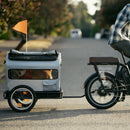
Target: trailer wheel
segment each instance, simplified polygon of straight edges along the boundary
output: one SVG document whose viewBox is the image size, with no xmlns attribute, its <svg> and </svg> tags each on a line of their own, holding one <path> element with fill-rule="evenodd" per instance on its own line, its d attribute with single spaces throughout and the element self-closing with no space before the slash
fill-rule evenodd
<svg viewBox="0 0 130 130">
<path fill-rule="evenodd" d="M 34 106 L 37 100 L 35 93 L 30 87 L 26 86 L 19 86 L 15 87 L 15 88 L 11 90 L 8 100 L 8 103 L 11 108 L 15 111 L 20 112 L 26 112 L 31 110 Z"/>
</svg>

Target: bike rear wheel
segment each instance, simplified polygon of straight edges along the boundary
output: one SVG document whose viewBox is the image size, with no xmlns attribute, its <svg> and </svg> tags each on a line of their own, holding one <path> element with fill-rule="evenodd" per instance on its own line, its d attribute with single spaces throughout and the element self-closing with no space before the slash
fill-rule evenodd
<svg viewBox="0 0 130 130">
<path fill-rule="evenodd" d="M 97 75 L 93 75 L 86 86 L 85 87 L 85 94 L 86 98 L 91 105 L 96 108 L 101 109 L 106 109 L 111 107 L 115 105 L 117 102 L 119 98 L 120 93 L 118 92 L 113 91 L 113 93 L 112 90 L 116 90 L 119 88 L 117 88 L 115 83 L 113 79 L 110 75 L 106 75 L 106 76 L 103 80 L 102 78 L 103 86 L 101 86 L 101 83 Z M 111 91 L 107 91 L 107 90 L 111 90 Z"/>
</svg>

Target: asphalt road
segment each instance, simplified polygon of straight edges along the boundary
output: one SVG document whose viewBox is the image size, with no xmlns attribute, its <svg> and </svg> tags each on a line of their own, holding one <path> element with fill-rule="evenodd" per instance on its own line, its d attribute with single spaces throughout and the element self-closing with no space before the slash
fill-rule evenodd
<svg viewBox="0 0 130 130">
<path fill-rule="evenodd" d="M 39 100 L 31 112 L 23 113 L 17 113 L 11 110 L 8 105 L 6 100 L 1 99 L 0 104 L 0 130 L 25 130 L 23 129 L 34 130 L 36 129 L 41 130 L 105 130 L 126 130 L 130 129 L 130 101 L 128 96 L 125 101 L 126 102 L 121 102 L 117 104 L 113 107 L 109 109 L 105 110 L 98 110 L 89 105 L 85 98 L 67 99 L 43 99 Z M 84 94 L 83 84 L 87 77 L 95 72 L 92 66 L 88 66 L 87 64 L 89 61 L 89 57 L 96 56 L 109 56 L 120 57 L 119 53 L 115 51 L 107 45 L 107 40 L 81 39 L 61 39 L 56 42 L 53 45 L 50 49 L 56 49 L 62 53 L 62 62 L 61 85 L 65 96 L 71 95 L 72 96 L 79 96 Z M 110 68 L 112 72 L 114 68 Z M 0 89 L 4 92 L 4 88 Z M 0 91 L 0 96 L 2 94 Z M 3 85 L 4 86 L 4 82 Z"/>
</svg>

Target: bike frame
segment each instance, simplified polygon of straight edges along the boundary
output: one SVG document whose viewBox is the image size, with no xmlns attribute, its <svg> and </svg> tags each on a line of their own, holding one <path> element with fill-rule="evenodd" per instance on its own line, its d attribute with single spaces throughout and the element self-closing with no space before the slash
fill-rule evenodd
<svg viewBox="0 0 130 130">
<path fill-rule="evenodd" d="M 114 80 L 120 84 L 119 88 L 120 87 L 123 88 L 123 87 L 126 89 L 113 90 L 116 92 L 123 92 L 123 96 L 124 95 L 128 93 L 130 96 L 130 89 L 128 89 L 127 85 L 128 87 L 128 85 L 125 80 L 123 80 L 125 84 L 124 83 L 122 87 L 122 84 L 118 78 L 117 76 L 119 71 L 120 67 L 126 68 L 127 71 L 129 75 L 129 79 L 130 77 L 130 70 L 127 64 L 123 53 L 121 53 L 124 64 L 121 63 L 117 61 L 117 59 L 116 57 L 113 61 L 113 57 L 89 57 L 95 59 L 92 61 L 89 61 L 91 62 L 87 65 L 93 65 L 96 72 L 99 78 L 99 80 L 101 84 L 102 87 L 105 88 L 103 84 L 103 80 L 100 74 L 99 70 L 98 65 L 115 65 L 117 66 L 116 69 L 114 77 L 113 75 L 110 76 L 113 76 Z M 110 91 L 114 91 L 112 90 L 107 90 Z"/>
</svg>

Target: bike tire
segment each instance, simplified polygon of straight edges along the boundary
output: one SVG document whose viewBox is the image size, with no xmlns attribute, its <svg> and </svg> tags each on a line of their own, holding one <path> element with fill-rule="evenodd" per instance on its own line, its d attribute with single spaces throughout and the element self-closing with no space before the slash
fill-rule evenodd
<svg viewBox="0 0 130 130">
<path fill-rule="evenodd" d="M 98 86 L 94 85 L 97 87 L 97 90 L 93 90 L 92 92 L 92 88 L 95 83 L 96 85 L 97 80 L 99 83 L 100 84 L 101 84 L 99 80 L 99 78 L 97 74 L 93 74 L 95 75 L 92 75 L 88 81 L 88 82 L 85 86 L 85 94 L 86 98 L 89 103 L 89 104 L 98 109 L 107 109 L 113 106 L 118 102 L 120 95 L 120 93 L 118 92 L 101 93 L 101 89 L 100 91 L 101 86 L 100 85 Z M 110 83 L 112 88 L 110 89 L 117 89 L 115 90 L 119 89 L 117 88 L 114 80 L 112 75 L 107 73 L 106 72 L 106 76 L 105 78 L 106 82 Z M 100 102 L 100 97 L 102 100 L 104 97 L 104 100 L 107 96 L 107 99 L 109 95 L 111 95 L 111 99 L 105 102 L 101 101 Z M 96 93 L 97 95 L 97 99 L 98 97 L 99 99 L 99 101 L 96 99 Z M 93 93 L 95 93 L 95 98 L 93 94 Z M 106 86 L 106 88 L 109 87 L 111 86 Z"/>
</svg>

